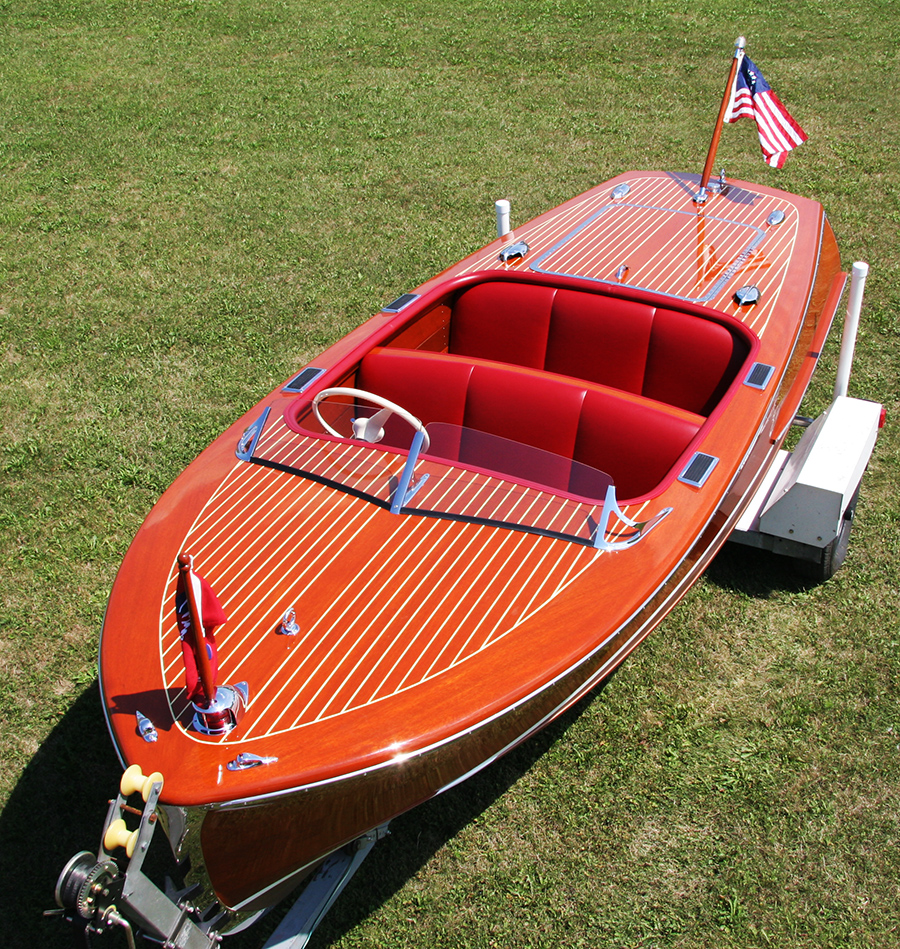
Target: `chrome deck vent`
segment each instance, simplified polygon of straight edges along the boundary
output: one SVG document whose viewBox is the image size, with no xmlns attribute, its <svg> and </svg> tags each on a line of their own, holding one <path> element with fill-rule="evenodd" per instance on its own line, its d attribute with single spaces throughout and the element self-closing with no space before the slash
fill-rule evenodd
<svg viewBox="0 0 900 949">
<path fill-rule="evenodd" d="M 762 390 L 766 388 L 774 372 L 774 367 L 770 365 L 761 363 L 754 363 L 747 375 L 744 381 L 745 385 Z"/>
<path fill-rule="evenodd" d="M 502 248 L 497 258 L 503 262 L 508 262 L 515 259 L 524 258 L 530 251 L 529 245 L 524 241 L 520 241 Z"/>
<path fill-rule="evenodd" d="M 679 481 L 699 488 L 704 484 L 719 461 L 717 457 L 700 452 L 696 452 L 679 477 Z"/>
<path fill-rule="evenodd" d="M 382 308 L 382 312 L 387 313 L 395 313 L 399 312 L 418 298 L 420 294 L 409 293 L 405 293 L 393 301 Z"/>
<path fill-rule="evenodd" d="M 307 367 L 285 385 L 282 391 L 298 393 L 303 391 L 311 385 L 313 381 L 323 373 L 325 369 L 313 367 Z"/>
</svg>

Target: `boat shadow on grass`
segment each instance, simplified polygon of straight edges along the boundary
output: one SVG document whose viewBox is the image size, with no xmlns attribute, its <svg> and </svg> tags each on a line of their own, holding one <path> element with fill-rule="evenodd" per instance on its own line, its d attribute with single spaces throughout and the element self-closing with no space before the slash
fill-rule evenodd
<svg viewBox="0 0 900 949">
<path fill-rule="evenodd" d="M 122 769 L 106 733 L 97 681 L 79 696 L 28 763 L 0 816 L 0 888 L 5 924 L 4 945 L 8 949 L 68 949 L 85 944 L 79 930 L 57 917 L 43 917 L 42 912 L 55 907 L 54 887 L 67 861 L 83 849 L 96 853 L 109 799 L 116 793 Z M 391 835 L 378 843 L 313 937 L 312 946 L 324 947 L 335 943 L 401 889 L 443 846 L 518 781 L 558 741 L 600 690 L 602 685 L 547 728 L 463 784 L 399 817 L 391 825 Z M 225 939 L 227 949 L 259 949 L 290 905 L 290 900 L 245 932 Z M 94 946 L 115 949 L 125 945 L 122 933 L 115 931 L 93 940 Z"/>
<path fill-rule="evenodd" d="M 818 585 L 817 581 L 803 576 L 790 558 L 735 543 L 729 541 L 716 555 L 704 574 L 707 581 L 725 592 L 736 592 L 755 599 L 767 599 L 775 593 L 800 593 Z"/>
<path fill-rule="evenodd" d="M 115 795 L 122 770 L 106 732 L 98 684 L 96 680 L 77 699 L 53 729 L 23 771 L 0 816 L 0 897 L 4 920 L 4 946 L 10 949 L 73 947 L 76 930 L 57 919 L 41 917 L 43 911 L 55 907 L 54 890 L 59 874 L 69 859 L 83 849 L 96 853 L 109 799 Z"/>
<path fill-rule="evenodd" d="M 54 907 L 54 883 L 68 860 L 81 850 L 96 852 L 109 798 L 115 794 L 122 770 L 106 733 L 97 681 L 84 691 L 55 726 L 23 772 L 0 817 L 0 888 L 6 923 L 5 945 L 11 949 L 40 945 L 52 949 L 76 946 L 77 931 L 58 919 L 42 917 L 42 911 Z M 466 782 L 393 821 L 390 836 L 376 846 L 318 930 L 312 945 L 323 947 L 334 944 L 398 892 L 449 841 L 529 771 L 601 692 L 603 685 L 538 734 Z M 708 568 L 706 578 L 719 589 L 736 591 L 755 598 L 766 598 L 776 591 L 803 591 L 811 584 L 795 574 L 788 563 L 764 552 L 727 544 Z M 224 943 L 232 949 L 259 949 L 286 909 L 289 901 L 258 924 Z M 114 949 L 122 942 L 120 932 L 94 941 Z"/>
</svg>

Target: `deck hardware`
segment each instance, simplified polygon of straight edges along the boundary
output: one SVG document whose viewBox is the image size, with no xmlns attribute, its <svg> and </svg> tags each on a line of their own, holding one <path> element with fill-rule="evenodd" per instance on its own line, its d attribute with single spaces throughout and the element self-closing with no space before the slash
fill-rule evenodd
<svg viewBox="0 0 900 949">
<path fill-rule="evenodd" d="M 396 299 L 382 308 L 382 312 L 394 314 L 399 312 L 406 307 L 419 298 L 419 294 L 409 293 L 404 293 Z"/>
<path fill-rule="evenodd" d="M 155 742 L 159 739 L 157 730 L 150 719 L 136 709 L 135 714 L 137 722 L 137 730 L 139 735 L 147 742 Z"/>
<path fill-rule="evenodd" d="M 672 512 L 673 508 L 669 507 L 663 508 L 648 520 L 639 522 L 626 516 L 618 505 L 614 484 L 608 484 L 604 502 L 599 520 L 594 531 L 593 548 L 602 551 L 616 551 L 630 547 L 638 542 Z M 610 520 L 614 516 L 632 530 L 628 533 L 621 535 L 619 540 L 606 541 Z"/>
<path fill-rule="evenodd" d="M 622 282 L 625 276 L 629 269 L 629 265 L 622 263 L 617 269 L 615 273 L 615 278 L 618 282 Z"/>
<path fill-rule="evenodd" d="M 728 184 L 725 175 L 725 171 L 722 167 L 718 180 L 709 182 L 708 191 L 713 194 L 725 194 L 728 189 Z"/>
<path fill-rule="evenodd" d="M 756 362 L 751 367 L 744 381 L 745 385 L 762 390 L 766 388 L 774 372 L 774 366 L 762 363 Z"/>
<path fill-rule="evenodd" d="M 238 459 L 244 461 L 249 461 L 252 456 L 267 419 L 271 407 L 266 407 L 261 416 L 251 425 L 247 428 L 241 436 L 236 447 L 235 454 Z"/>
<path fill-rule="evenodd" d="M 611 195 L 612 199 L 617 200 L 625 197 L 631 190 L 630 184 L 626 182 L 618 185 L 612 190 Z"/>
<path fill-rule="evenodd" d="M 506 236 L 511 231 L 510 222 L 510 201 L 506 199 L 495 200 L 495 207 L 497 227 L 498 239 Z"/>
<path fill-rule="evenodd" d="M 737 290 L 733 296 L 734 302 L 741 306 L 748 306 L 755 305 L 759 302 L 760 294 L 758 287 L 751 285 L 745 285 Z"/>
<path fill-rule="evenodd" d="M 700 452 L 696 452 L 688 464 L 679 476 L 677 480 L 695 487 L 702 487 L 720 460 L 716 457 Z"/>
<path fill-rule="evenodd" d="M 191 703 L 195 713 L 192 722 L 192 728 L 201 734 L 209 736 L 220 736 L 228 733 L 240 723 L 249 701 L 249 689 L 246 681 L 230 685 L 217 687 L 215 698 L 206 706 Z"/>
<path fill-rule="evenodd" d="M 264 757 L 253 753 L 245 752 L 240 752 L 233 760 L 228 762 L 226 766 L 228 770 L 233 771 L 244 770 L 260 766 L 274 763 L 278 761 L 278 757 Z"/>
<path fill-rule="evenodd" d="M 256 433 L 254 427 L 252 426 L 244 432 L 239 440 L 236 452 L 239 455 L 246 455 Z"/>
<path fill-rule="evenodd" d="M 426 434 L 424 430 L 417 430 L 414 435 L 410 450 L 397 486 L 393 494 L 390 506 L 391 513 L 399 514 L 402 508 L 426 482 L 429 476 L 427 473 L 417 479 L 414 478 L 414 469 L 424 445 L 427 451 Z"/>
<path fill-rule="evenodd" d="M 807 416 L 795 415 L 792 421 L 792 426 L 805 429 L 812 425 L 814 419 Z"/>
<path fill-rule="evenodd" d="M 285 612 L 277 632 L 281 635 L 294 636 L 298 634 L 299 630 L 299 626 L 296 621 L 296 612 L 293 606 Z"/>
<path fill-rule="evenodd" d="M 325 369 L 310 366 L 305 368 L 285 385 L 282 390 L 284 392 L 291 392 L 298 393 L 302 392 L 310 386 L 314 380 L 324 373 Z"/>
<path fill-rule="evenodd" d="M 766 223 L 771 226 L 776 226 L 784 221 L 785 217 L 784 211 L 777 209 L 772 211 L 766 219 Z"/>
<path fill-rule="evenodd" d="M 504 262 L 508 262 L 513 259 L 522 258 L 528 254 L 530 249 L 528 244 L 524 241 L 520 241 L 503 248 L 498 255 L 500 260 Z"/>
</svg>

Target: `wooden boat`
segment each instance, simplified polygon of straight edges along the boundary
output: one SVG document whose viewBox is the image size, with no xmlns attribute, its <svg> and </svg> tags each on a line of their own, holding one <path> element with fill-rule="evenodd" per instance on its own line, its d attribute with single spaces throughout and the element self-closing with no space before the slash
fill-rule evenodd
<svg viewBox="0 0 900 949">
<path fill-rule="evenodd" d="M 78 855 L 60 878 L 57 899 L 89 917 L 93 883 L 118 879 L 113 856 L 126 845 L 133 875 L 151 833 L 146 816 L 134 832 L 116 809 L 138 790 L 162 816 L 176 854 L 190 853 L 227 917 L 273 904 L 304 880 L 324 859 L 484 767 L 536 732 L 609 676 L 678 602 L 732 532 L 777 457 L 823 347 L 846 282 L 834 236 L 819 203 L 766 187 L 730 181 L 698 204 L 699 175 L 631 171 L 599 186 L 509 233 L 393 302 L 265 397 L 200 455 L 167 491 L 138 533 L 115 580 L 103 628 L 99 672 L 109 728 L 120 758 L 131 767 L 107 823 L 100 855 Z M 176 916 L 139 911 L 137 924 L 167 939 L 184 927 L 213 936 L 226 917 L 196 916 L 177 901 Z M 215 617 L 215 658 L 199 643 L 216 603 L 225 613 Z M 185 687 L 184 653 L 198 662 L 193 699 Z M 180 581 L 185 608 L 175 609 Z"/>
</svg>

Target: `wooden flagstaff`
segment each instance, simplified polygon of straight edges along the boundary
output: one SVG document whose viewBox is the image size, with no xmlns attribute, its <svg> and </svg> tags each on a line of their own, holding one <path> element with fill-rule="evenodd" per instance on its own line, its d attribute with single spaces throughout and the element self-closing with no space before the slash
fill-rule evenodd
<svg viewBox="0 0 900 949">
<path fill-rule="evenodd" d="M 738 69 L 744 56 L 745 38 L 741 36 L 736 39 L 736 47 L 712 139 L 701 179 L 699 191 L 694 200 L 698 203 L 704 203 L 707 198 L 707 187 L 711 176 L 716 154 L 724 123 L 725 115 L 730 102 Z"/>
</svg>

